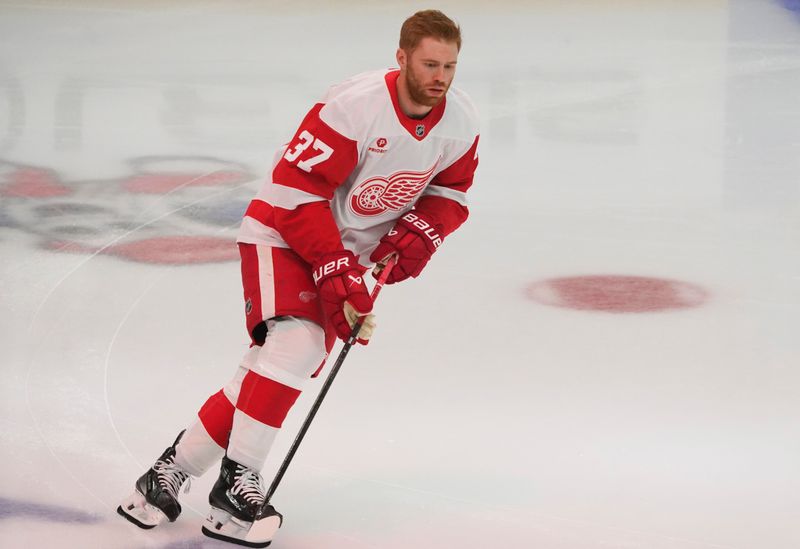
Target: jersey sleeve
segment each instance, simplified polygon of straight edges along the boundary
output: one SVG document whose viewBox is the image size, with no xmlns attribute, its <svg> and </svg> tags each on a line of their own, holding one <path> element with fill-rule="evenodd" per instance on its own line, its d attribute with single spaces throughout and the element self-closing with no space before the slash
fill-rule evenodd
<svg viewBox="0 0 800 549">
<path fill-rule="evenodd" d="M 271 218 L 274 228 L 286 243 L 307 262 L 313 265 L 323 255 L 343 248 L 341 237 L 330 207 L 330 202 L 337 187 L 344 182 L 356 166 L 358 157 L 357 143 L 336 130 L 322 120 L 320 113 L 326 104 L 319 103 L 309 111 L 280 159 L 276 163 L 272 173 L 272 185 L 268 193 L 268 202 L 271 206 Z"/>
<path fill-rule="evenodd" d="M 476 136 L 471 147 L 455 162 L 447 168 L 437 174 L 426 188 L 423 194 L 415 205 L 415 209 L 424 213 L 440 226 L 445 236 L 456 230 L 467 218 L 469 214 L 467 202 L 467 191 L 471 187 L 478 164 L 478 155 L 477 151 L 479 136 Z"/>
<path fill-rule="evenodd" d="M 348 176 L 356 166 L 358 157 L 357 143 L 327 124 L 320 116 L 325 104 L 319 103 L 312 108 L 306 116 L 289 144 L 283 157 L 278 161 L 273 170 L 273 183 L 309 193 L 328 200 L 332 198 L 335 190 Z"/>
</svg>

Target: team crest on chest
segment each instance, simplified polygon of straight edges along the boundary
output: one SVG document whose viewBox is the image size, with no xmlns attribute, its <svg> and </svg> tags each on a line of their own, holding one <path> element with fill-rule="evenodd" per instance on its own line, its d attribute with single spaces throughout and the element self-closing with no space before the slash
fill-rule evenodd
<svg viewBox="0 0 800 549">
<path fill-rule="evenodd" d="M 374 216 L 382 214 L 388 211 L 400 211 L 413 201 L 422 192 L 438 164 L 438 160 L 431 168 L 424 172 L 404 171 L 398 172 L 387 177 L 379 176 L 370 178 L 356 186 L 350 194 L 348 202 L 351 211 L 360 216 Z"/>
</svg>

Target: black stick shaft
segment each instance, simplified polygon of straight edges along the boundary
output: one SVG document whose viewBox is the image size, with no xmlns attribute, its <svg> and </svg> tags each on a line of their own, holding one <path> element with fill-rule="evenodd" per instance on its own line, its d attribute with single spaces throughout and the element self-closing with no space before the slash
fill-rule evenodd
<svg viewBox="0 0 800 549">
<path fill-rule="evenodd" d="M 269 502 L 277 489 L 324 399 L 350 350 L 355 343 L 363 322 L 359 319 L 354 326 L 350 336 L 341 351 L 304 422 L 274 479 L 271 484 L 266 496 L 266 502 Z M 376 299 L 396 261 L 392 257 L 381 272 L 380 276 L 371 294 L 373 301 Z"/>
</svg>

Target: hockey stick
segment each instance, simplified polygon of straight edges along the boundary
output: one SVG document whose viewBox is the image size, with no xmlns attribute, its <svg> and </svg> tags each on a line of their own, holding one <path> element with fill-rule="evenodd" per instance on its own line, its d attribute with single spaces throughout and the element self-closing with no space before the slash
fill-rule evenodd
<svg viewBox="0 0 800 549">
<path fill-rule="evenodd" d="M 299 446 L 302 441 L 344 361 L 350 350 L 357 340 L 357 336 L 362 326 L 362 321 L 358 320 L 353 327 L 351 334 L 341 351 L 304 422 L 274 479 L 266 495 L 265 505 L 269 503 L 288 468 Z M 395 264 L 396 258 L 392 255 L 380 272 L 379 277 L 371 293 L 372 301 L 376 299 Z"/>
</svg>

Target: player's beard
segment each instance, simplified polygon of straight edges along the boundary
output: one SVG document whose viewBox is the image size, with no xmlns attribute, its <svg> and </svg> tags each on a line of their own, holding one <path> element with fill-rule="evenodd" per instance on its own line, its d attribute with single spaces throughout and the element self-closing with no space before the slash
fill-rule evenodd
<svg viewBox="0 0 800 549">
<path fill-rule="evenodd" d="M 449 83 L 433 81 L 426 85 L 421 83 L 410 66 L 407 66 L 406 75 L 406 83 L 410 98 L 417 104 L 430 107 L 434 107 L 440 103 L 445 97 L 450 85 Z M 433 86 L 443 88 L 444 92 L 439 96 L 432 96 L 427 94 L 426 87 L 432 87 Z"/>
</svg>

